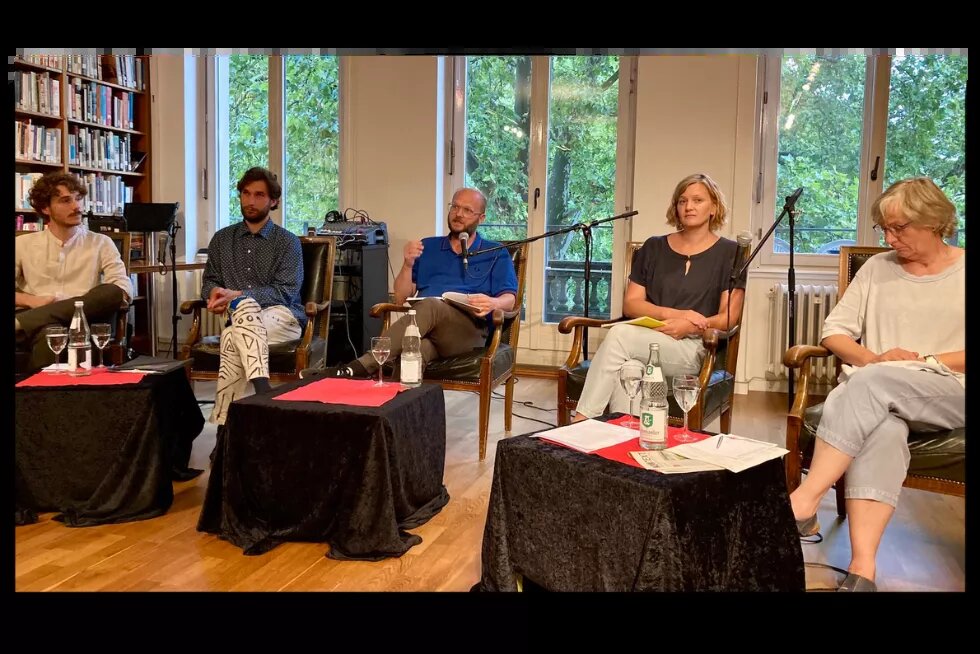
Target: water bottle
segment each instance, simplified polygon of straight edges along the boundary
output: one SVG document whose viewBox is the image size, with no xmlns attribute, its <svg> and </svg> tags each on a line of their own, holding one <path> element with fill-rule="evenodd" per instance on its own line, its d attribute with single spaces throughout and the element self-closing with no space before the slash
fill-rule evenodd
<svg viewBox="0 0 980 654">
<path fill-rule="evenodd" d="M 74 376 L 91 375 L 92 362 L 90 329 L 84 313 L 82 301 L 74 301 L 74 314 L 68 332 L 68 374 Z"/>
<path fill-rule="evenodd" d="M 400 382 L 404 385 L 411 387 L 420 386 L 422 378 L 422 365 L 420 332 L 416 320 L 416 311 L 413 309 L 408 312 L 410 322 L 405 331 L 402 341 L 402 349 L 400 359 Z"/>
<path fill-rule="evenodd" d="M 668 404 L 667 399 L 668 388 L 661 366 L 660 358 L 659 343 L 651 343 L 649 356 L 644 372 L 641 384 L 643 396 L 640 414 L 641 423 L 640 430 L 640 445 L 645 449 L 656 450 L 665 449 L 667 442 Z"/>
</svg>

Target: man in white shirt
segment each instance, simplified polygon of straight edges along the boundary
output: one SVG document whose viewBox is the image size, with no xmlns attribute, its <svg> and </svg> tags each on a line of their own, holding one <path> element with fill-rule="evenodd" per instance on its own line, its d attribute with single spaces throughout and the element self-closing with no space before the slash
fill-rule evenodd
<svg viewBox="0 0 980 654">
<path fill-rule="evenodd" d="M 75 300 L 83 300 L 86 317 L 90 323 L 110 321 L 124 300 L 128 302 L 132 296 L 132 287 L 119 253 L 112 239 L 105 235 L 88 231 L 82 224 L 82 199 L 88 191 L 75 175 L 62 172 L 52 172 L 39 179 L 31 189 L 29 199 L 33 208 L 47 220 L 46 230 L 22 236 L 15 238 L 15 328 L 18 345 L 31 348 L 31 370 L 37 369 L 54 362 L 54 355 L 47 347 L 44 335 L 45 327 L 56 324 L 68 325 L 73 317 Z"/>
</svg>

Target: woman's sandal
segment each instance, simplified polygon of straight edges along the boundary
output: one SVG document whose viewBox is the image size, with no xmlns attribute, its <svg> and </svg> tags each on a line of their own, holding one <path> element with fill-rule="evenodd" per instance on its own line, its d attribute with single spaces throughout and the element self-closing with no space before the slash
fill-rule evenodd
<svg viewBox="0 0 980 654">
<path fill-rule="evenodd" d="M 877 592 L 876 584 L 870 579 L 854 573 L 849 573 L 838 588 L 836 592 Z"/>
<path fill-rule="evenodd" d="M 815 514 L 806 519 L 796 520 L 796 524 L 798 532 L 801 537 L 807 537 L 815 535 L 819 532 L 820 527 L 816 512 Z"/>
</svg>

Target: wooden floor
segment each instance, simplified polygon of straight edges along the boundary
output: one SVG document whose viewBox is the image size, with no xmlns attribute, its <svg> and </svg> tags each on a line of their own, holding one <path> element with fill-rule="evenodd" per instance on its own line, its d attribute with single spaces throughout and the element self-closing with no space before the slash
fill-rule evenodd
<svg viewBox="0 0 980 654">
<path fill-rule="evenodd" d="M 445 480 L 451 499 L 441 513 L 415 531 L 424 541 L 401 557 L 380 562 L 335 561 L 324 556 L 328 546 L 321 543 L 286 543 L 261 556 L 244 556 L 239 548 L 195 529 L 209 474 L 175 485 L 175 502 L 167 515 L 141 522 L 73 529 L 51 519 L 54 514 L 42 514 L 38 523 L 15 529 L 15 583 L 17 591 L 466 591 L 480 579 L 480 550 L 497 441 L 503 437 L 502 399 L 493 401 L 487 460 L 477 462 L 476 395 L 466 393 L 446 392 L 447 448 Z M 882 591 L 965 590 L 965 500 L 905 488 L 896 514 L 885 534 L 878 558 L 878 587 Z M 803 544 L 809 590 L 836 588 L 840 574 L 811 564 L 823 563 L 846 568 L 849 556 L 847 522 L 836 522 L 833 495 L 829 492 L 819 511 L 825 539 L 821 544 Z M 754 392 L 736 396 L 733 430 L 782 444 L 784 437 L 786 395 Z M 515 406 L 515 414 L 555 423 L 555 381 L 525 378 L 516 385 L 516 400 L 533 402 L 533 406 Z M 196 440 L 190 465 L 206 470 L 215 430 L 210 424 Z M 514 434 L 526 433 L 545 426 L 514 416 Z M 211 399 L 214 383 L 197 383 L 198 399 Z"/>
</svg>

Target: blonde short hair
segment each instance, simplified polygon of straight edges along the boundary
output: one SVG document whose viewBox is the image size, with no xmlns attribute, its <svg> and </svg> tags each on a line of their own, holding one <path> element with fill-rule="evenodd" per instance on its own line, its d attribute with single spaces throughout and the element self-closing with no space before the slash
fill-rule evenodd
<svg viewBox="0 0 980 654">
<path fill-rule="evenodd" d="M 950 238 L 956 229 L 957 223 L 955 206 L 935 183 L 928 177 L 913 177 L 895 182 L 875 201 L 871 209 L 871 218 L 877 225 L 883 225 L 886 213 L 899 213 L 907 220 L 919 226 L 929 228 L 943 238 Z"/>
<path fill-rule="evenodd" d="M 717 208 L 709 220 L 709 229 L 713 232 L 720 228 L 725 223 L 727 214 L 727 206 L 722 192 L 716 182 L 706 174 L 696 173 L 686 177 L 678 183 L 673 193 L 671 201 L 666 213 L 667 223 L 672 226 L 679 229 L 681 224 L 676 207 L 678 199 L 691 184 L 700 183 L 705 186 L 711 199 Z"/>
</svg>

